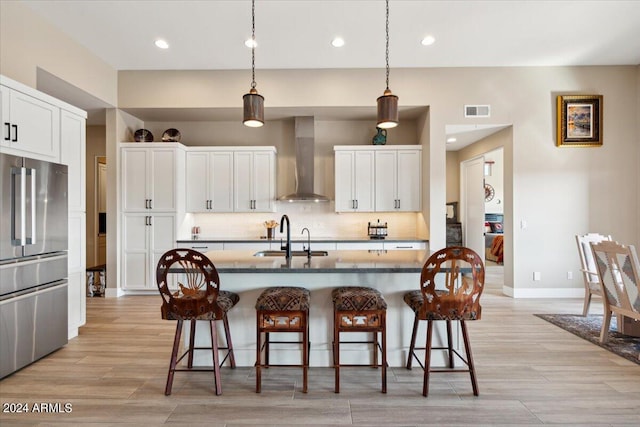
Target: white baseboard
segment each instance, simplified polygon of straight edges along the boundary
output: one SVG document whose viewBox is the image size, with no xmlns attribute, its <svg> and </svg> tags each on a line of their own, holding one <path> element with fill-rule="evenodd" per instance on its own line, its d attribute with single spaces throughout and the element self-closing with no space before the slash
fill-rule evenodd
<svg viewBox="0 0 640 427">
<path fill-rule="evenodd" d="M 507 286 L 503 286 L 503 294 L 513 298 L 584 298 L 584 288 L 512 288 Z"/>
<path fill-rule="evenodd" d="M 125 295 L 125 292 L 120 288 L 106 288 L 105 297 L 108 298 L 117 298 Z"/>
</svg>

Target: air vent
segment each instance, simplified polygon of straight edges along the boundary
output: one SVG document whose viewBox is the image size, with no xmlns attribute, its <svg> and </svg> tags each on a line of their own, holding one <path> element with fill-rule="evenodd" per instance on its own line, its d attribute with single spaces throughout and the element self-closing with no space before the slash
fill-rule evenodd
<svg viewBox="0 0 640 427">
<path fill-rule="evenodd" d="M 465 113 L 465 117 L 490 117 L 490 105 L 465 105 L 464 107 Z"/>
</svg>

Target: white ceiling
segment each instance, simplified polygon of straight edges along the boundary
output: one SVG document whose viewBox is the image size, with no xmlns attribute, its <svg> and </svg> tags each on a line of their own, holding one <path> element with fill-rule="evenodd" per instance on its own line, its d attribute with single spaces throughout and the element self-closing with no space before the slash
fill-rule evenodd
<svg viewBox="0 0 640 427">
<path fill-rule="evenodd" d="M 499 1 L 415 1 L 390 0 L 390 66 L 397 67 L 530 66 L 640 64 L 640 1 L 563 1 L 559 0 Z M 27 0 L 26 4 L 118 70 L 169 69 L 250 69 L 250 51 L 243 43 L 251 34 L 251 2 L 247 0 L 222 1 L 158 0 L 91 0 L 79 1 L 57 0 Z M 385 2 L 380 0 L 256 0 L 256 69 L 338 68 L 375 68 L 385 66 Z M 165 38 L 170 45 L 168 50 L 160 50 L 153 45 L 155 38 Z M 329 45 L 332 38 L 339 35 L 346 40 L 345 46 L 338 49 Z M 422 46 L 419 41 L 427 34 L 433 35 L 437 42 L 431 46 Z"/>
<path fill-rule="evenodd" d="M 640 65 L 640 1 L 495 0 L 420 1 L 390 0 L 390 64 L 392 68 L 431 67 L 612 65 Z M 251 69 L 251 54 L 244 42 L 251 34 L 251 1 L 179 0 L 22 0 L 32 9 L 117 70 L 210 69 Z M 355 68 L 377 68 L 385 66 L 385 2 L 380 0 L 256 0 L 256 69 Z M 447 147 L 453 150 L 505 127 L 501 124 L 481 129 L 457 129 L 458 143 Z M 164 38 L 170 45 L 169 50 L 160 50 L 153 45 L 156 38 Z M 333 48 L 330 43 L 335 36 L 341 36 L 347 43 L 341 48 Z M 419 41 L 427 35 L 433 35 L 437 41 L 431 46 L 422 46 Z M 44 79 L 43 86 L 53 85 L 52 79 Z M 90 121 L 96 123 L 95 115 L 90 112 Z M 162 112 L 139 112 L 158 115 Z M 221 117 L 230 114 L 221 110 Z M 92 104 L 85 109 L 97 108 Z"/>
</svg>

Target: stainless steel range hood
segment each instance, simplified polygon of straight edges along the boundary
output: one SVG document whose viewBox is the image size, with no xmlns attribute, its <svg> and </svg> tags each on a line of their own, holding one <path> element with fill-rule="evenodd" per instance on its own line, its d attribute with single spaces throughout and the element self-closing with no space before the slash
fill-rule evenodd
<svg viewBox="0 0 640 427">
<path fill-rule="evenodd" d="M 296 161 L 295 168 L 296 192 L 282 197 L 278 200 L 293 202 L 326 202 L 330 200 L 327 197 L 314 192 L 314 150 L 315 140 L 314 117 L 295 117 L 295 145 Z"/>
</svg>

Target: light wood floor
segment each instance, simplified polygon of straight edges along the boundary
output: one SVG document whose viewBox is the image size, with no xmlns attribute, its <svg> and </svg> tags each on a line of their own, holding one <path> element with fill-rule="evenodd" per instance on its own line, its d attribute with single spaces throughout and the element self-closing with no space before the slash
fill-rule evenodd
<svg viewBox="0 0 640 427">
<path fill-rule="evenodd" d="M 0 382 L 0 400 L 5 410 L 8 403 L 71 403 L 70 413 L 0 413 L 1 425 L 64 425 L 75 424 L 103 426 L 127 423 L 140 426 L 173 425 L 219 427 L 304 425 L 317 426 L 361 425 L 373 426 L 573 424 L 583 426 L 640 425 L 640 366 L 610 353 L 536 317 L 532 313 L 580 313 L 582 301 L 577 299 L 557 300 L 516 300 L 501 296 L 498 287 L 488 288 L 483 296 L 483 319 L 468 324 L 479 378 L 480 397 L 473 397 L 468 374 L 434 374 L 428 399 L 421 396 L 421 369 L 394 368 L 390 371 L 387 395 L 379 393 L 379 372 L 370 368 L 343 369 L 341 394 L 333 394 L 333 369 L 313 367 L 310 371 L 309 394 L 300 393 L 300 369 L 271 369 L 266 374 L 261 395 L 254 392 L 254 372 L 251 368 L 222 369 L 223 396 L 214 395 L 211 373 L 177 373 L 172 396 L 167 397 L 163 394 L 175 323 L 160 320 L 160 297 L 125 297 L 117 299 L 89 298 L 87 306 L 87 322 L 79 336 L 62 349 Z M 602 306 L 596 302 L 591 310 L 600 311 Z"/>
</svg>

